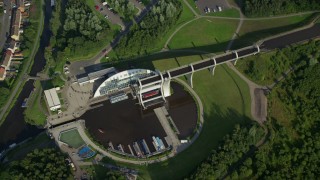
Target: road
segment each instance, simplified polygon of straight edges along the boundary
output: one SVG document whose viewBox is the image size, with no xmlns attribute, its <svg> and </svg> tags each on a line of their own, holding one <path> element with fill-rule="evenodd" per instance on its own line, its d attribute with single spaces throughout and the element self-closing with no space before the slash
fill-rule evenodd
<svg viewBox="0 0 320 180">
<path fill-rule="evenodd" d="M 3 13 L 0 17 L 1 21 L 0 44 L 0 49 L 2 50 L 5 43 L 7 39 L 7 37 L 5 36 L 9 35 L 10 25 L 10 21 L 9 16 L 10 16 L 12 11 L 11 10 L 11 1 L 9 0 L 4 0 L 4 8 L 2 9 L 6 9 L 6 13 Z"/>
</svg>

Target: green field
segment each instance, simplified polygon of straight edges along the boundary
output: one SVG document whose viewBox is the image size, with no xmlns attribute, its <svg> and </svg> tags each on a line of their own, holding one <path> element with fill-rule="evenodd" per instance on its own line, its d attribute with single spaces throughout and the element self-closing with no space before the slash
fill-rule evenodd
<svg viewBox="0 0 320 180">
<path fill-rule="evenodd" d="M 238 20 L 225 20 L 205 18 L 202 18 L 194 21 L 187 25 L 179 31 L 174 36 L 169 44 L 169 48 L 172 49 L 193 48 L 193 49 L 211 52 L 215 52 L 224 51 L 228 43 L 237 27 Z"/>
<path fill-rule="evenodd" d="M 176 24 L 167 32 L 165 36 L 164 35 L 157 43 L 156 49 L 155 47 L 154 51 L 160 51 L 164 46 L 167 40 L 170 36 L 178 27 L 187 22 L 193 19 L 194 18 L 194 14 L 192 12 L 187 6 L 183 0 L 178 0 L 181 2 L 183 9 L 181 14 Z"/>
<path fill-rule="evenodd" d="M 233 49 L 239 48 L 244 46 L 251 45 L 257 41 L 267 37 L 294 29 L 305 25 L 309 23 L 317 15 L 308 14 L 304 14 L 306 15 L 299 15 L 290 17 L 273 19 L 257 20 L 246 20 L 244 21 L 239 33 L 238 32 L 238 37 L 235 41 L 233 47 Z"/>
<path fill-rule="evenodd" d="M 195 3 L 195 0 L 187 0 L 187 1 L 194 10 L 199 14 L 200 14 L 200 12 Z"/>
<path fill-rule="evenodd" d="M 42 112 L 47 108 L 46 104 L 41 103 L 42 98 L 41 95 L 44 95 L 39 92 L 38 92 L 32 96 L 36 96 L 32 99 L 33 102 L 34 103 L 30 104 L 24 113 L 25 117 L 25 121 L 29 123 L 34 125 L 41 126 L 45 125 L 46 121 L 46 115 Z M 40 88 L 39 85 L 38 87 Z M 40 107 L 41 106 L 43 107 Z"/>
<path fill-rule="evenodd" d="M 179 154 L 174 158 L 164 162 L 145 166 L 137 166 L 119 163 L 119 164 L 139 169 L 142 179 L 180 179 L 186 176 L 196 168 L 202 161 L 206 159 L 213 149 L 217 148 L 218 145 L 223 136 L 232 131 L 235 124 L 240 123 L 247 123 L 250 119 L 250 98 L 249 89 L 246 83 L 239 78 L 236 74 L 225 65 L 216 67 L 215 76 L 212 76 L 208 70 L 205 70 L 195 73 L 194 78 L 194 88 L 202 100 L 204 107 L 204 113 L 205 120 L 202 133 L 200 135 L 198 140 L 183 152 Z M 187 56 L 189 57 L 171 58 L 153 61 L 154 68 L 161 70 L 177 67 L 178 64 L 183 65 L 200 59 L 200 56 Z M 112 161 L 108 159 L 104 160 L 108 162 Z"/>
<path fill-rule="evenodd" d="M 82 146 L 83 144 L 84 146 L 84 142 L 81 137 L 77 129 L 71 129 L 73 130 L 64 131 L 66 132 L 61 132 L 61 135 L 59 140 L 73 147 L 74 148 L 78 148 Z"/>
</svg>

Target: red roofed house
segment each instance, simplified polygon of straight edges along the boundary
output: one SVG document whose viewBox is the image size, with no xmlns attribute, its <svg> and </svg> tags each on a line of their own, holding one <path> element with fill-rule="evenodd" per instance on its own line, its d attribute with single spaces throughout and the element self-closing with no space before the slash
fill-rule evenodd
<svg viewBox="0 0 320 180">
<path fill-rule="evenodd" d="M 4 67 L 0 67 L 0 81 L 1 81 L 5 80 L 6 74 L 6 69 Z"/>
</svg>

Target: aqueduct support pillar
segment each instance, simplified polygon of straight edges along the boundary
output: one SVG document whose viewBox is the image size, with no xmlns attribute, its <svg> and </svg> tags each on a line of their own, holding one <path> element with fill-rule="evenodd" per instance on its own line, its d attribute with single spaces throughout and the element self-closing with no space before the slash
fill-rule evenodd
<svg viewBox="0 0 320 180">
<path fill-rule="evenodd" d="M 165 81 L 162 74 L 159 70 L 156 70 L 156 72 L 160 75 L 161 79 L 161 88 L 160 89 L 162 97 L 163 100 L 166 101 L 164 93 L 164 83 Z"/>
<path fill-rule="evenodd" d="M 213 76 L 214 76 L 214 74 L 216 66 L 216 62 L 215 58 L 211 59 L 214 61 L 214 66 L 211 67 L 210 70 Z"/>
<path fill-rule="evenodd" d="M 235 52 L 236 58 L 236 59 L 234 63 L 235 66 L 239 57 L 238 56 L 238 55 L 237 51 L 233 51 L 234 54 Z"/>
<path fill-rule="evenodd" d="M 187 77 L 188 82 L 191 88 L 193 88 L 193 79 L 194 69 L 192 64 L 190 64 L 190 66 L 192 70 L 192 72 L 186 75 Z"/>
<path fill-rule="evenodd" d="M 169 78 L 164 78 L 163 85 L 162 84 L 163 88 L 163 93 L 165 97 L 167 97 L 171 95 L 171 87 L 170 89 L 171 85 L 171 75 L 169 71 L 167 71 L 168 77 Z"/>
</svg>

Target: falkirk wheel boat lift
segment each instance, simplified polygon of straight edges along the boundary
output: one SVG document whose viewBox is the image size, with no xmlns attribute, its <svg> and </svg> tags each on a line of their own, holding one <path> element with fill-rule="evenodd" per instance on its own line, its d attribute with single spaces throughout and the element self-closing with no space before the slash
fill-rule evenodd
<svg viewBox="0 0 320 180">
<path fill-rule="evenodd" d="M 203 110 L 202 103 L 196 93 L 192 90 L 193 86 L 193 73 L 205 69 L 210 69 L 213 75 L 217 65 L 232 61 L 236 63 L 238 59 L 259 53 L 260 49 L 258 44 L 196 62 L 170 70 L 164 72 L 154 71 L 143 69 L 132 69 L 119 72 L 114 68 L 110 68 L 90 73 L 84 77 L 78 78 L 76 84 L 79 88 L 87 86 L 93 86 L 90 84 L 99 83 L 96 89 L 92 88 L 93 96 L 88 98 L 88 104 L 91 104 L 81 115 L 66 126 L 66 122 L 58 124 L 49 124 L 55 127 L 48 131 L 53 134 L 58 144 L 65 144 L 60 138 L 64 132 L 71 128 L 77 128 L 81 137 L 85 142 L 85 144 L 90 145 L 102 154 L 113 159 L 123 160 L 118 154 L 133 158 L 132 162 L 144 160 L 149 157 L 157 155 L 159 160 L 164 160 L 175 155 L 185 149 L 195 141 L 202 129 L 203 119 Z M 170 99 L 175 97 L 175 90 L 172 95 L 172 80 L 177 81 L 180 87 L 182 85 L 188 88 L 187 94 L 192 93 L 191 99 L 193 99 L 194 109 L 195 114 L 192 121 L 187 129 L 194 129 L 186 136 L 179 135 L 180 131 L 184 134 L 183 126 L 180 120 L 173 117 L 175 112 L 169 108 Z M 125 127 L 127 125 L 119 123 L 124 119 L 125 114 L 130 113 L 131 110 L 122 108 L 138 108 L 135 105 L 128 107 L 128 104 L 140 104 L 139 111 L 142 117 L 138 117 L 133 114 L 128 115 L 126 122 L 135 123 L 139 123 L 143 122 L 144 111 L 150 114 L 145 116 L 155 117 L 157 125 L 152 125 L 141 131 L 151 131 L 144 134 L 133 130 L 132 133 L 125 137 L 131 140 L 120 137 L 126 133 L 117 132 L 120 133 L 115 135 L 108 133 L 115 131 L 109 127 L 121 126 Z M 104 115 L 99 124 L 105 121 L 105 128 L 92 126 L 96 112 L 90 114 L 91 111 L 95 111 L 95 104 L 103 104 L 96 109 L 105 110 L 108 115 Z M 94 139 L 104 146 L 104 149 L 100 148 L 82 132 L 86 128 Z M 189 85 L 183 81 L 177 78 L 186 75 Z M 113 117 L 115 113 L 120 116 L 110 121 L 105 120 Z M 166 156 L 158 155 L 168 151 L 170 155 Z M 141 127 L 147 126 L 148 123 L 138 125 Z M 127 130 L 122 131 L 130 131 L 130 126 Z M 118 109 L 114 109 L 117 105 Z M 200 112 L 200 116 L 196 115 Z M 81 125 L 74 125 L 77 123 Z M 135 136 L 136 133 L 140 135 Z"/>
</svg>

